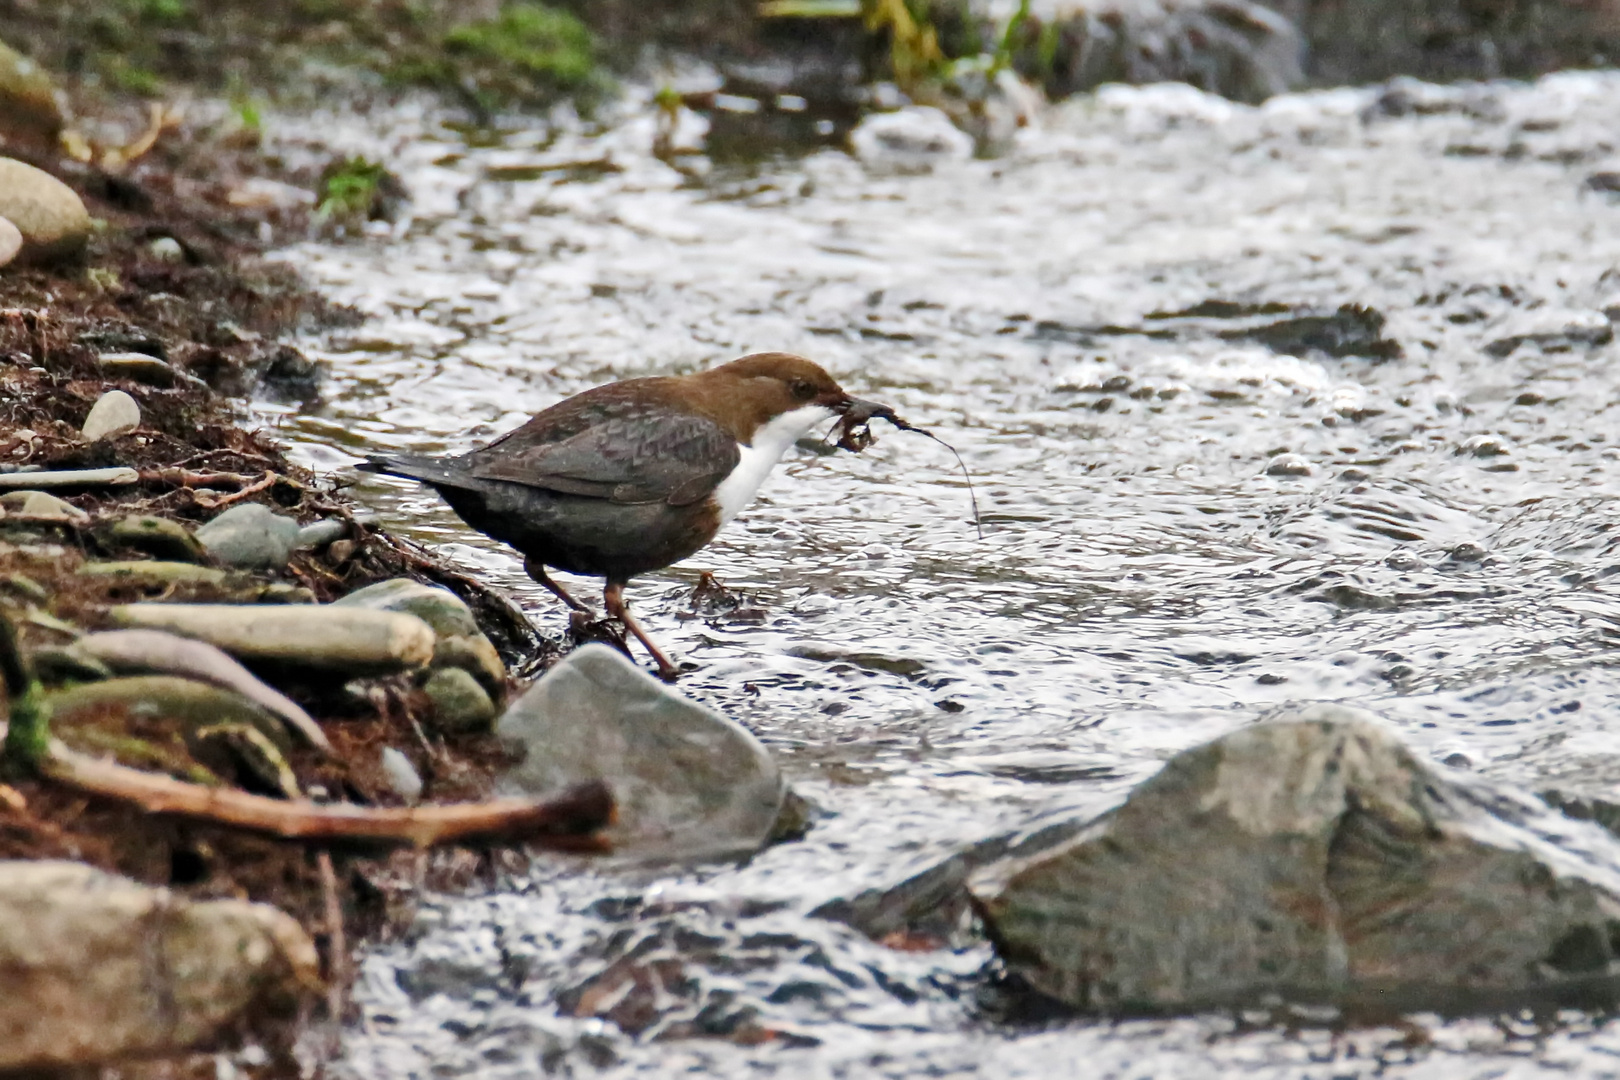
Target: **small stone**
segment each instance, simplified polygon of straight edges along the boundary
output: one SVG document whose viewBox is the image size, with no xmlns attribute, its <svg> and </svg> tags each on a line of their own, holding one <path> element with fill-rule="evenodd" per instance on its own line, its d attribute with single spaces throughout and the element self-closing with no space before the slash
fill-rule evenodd
<svg viewBox="0 0 1620 1080">
<path fill-rule="evenodd" d="M 1312 475 L 1312 467 L 1308 460 L 1297 454 L 1285 453 L 1277 455 L 1270 460 L 1266 469 L 1267 475 L 1279 477 L 1300 477 Z"/>
<path fill-rule="evenodd" d="M 471 610 L 459 596 L 445 588 L 425 584 L 409 578 L 393 578 L 362 588 L 334 602 L 333 606 L 408 613 L 422 619 L 441 637 L 474 635 L 480 632 Z"/>
<path fill-rule="evenodd" d="M 343 521 L 335 519 L 325 519 L 302 527 L 299 531 L 295 545 L 297 549 L 309 549 L 323 547 L 343 537 L 347 530 L 347 526 Z"/>
<path fill-rule="evenodd" d="M 358 546 L 354 540 L 342 539 L 332 542 L 327 548 L 327 557 L 333 567 L 340 566 L 352 557 Z"/>
<path fill-rule="evenodd" d="M 70 524 L 83 524 L 90 520 L 90 514 L 45 491 L 16 491 L 0 496 L 0 505 L 10 512 L 21 516 L 44 520 L 52 520 Z"/>
<path fill-rule="evenodd" d="M 0 969 L 6 972 L 6 991 L 0 998 L 0 1072 L 44 1072 L 156 1056 L 169 1057 L 224 1037 L 269 1037 L 275 1017 L 295 1002 L 312 1002 L 321 988 L 316 947 L 295 919 L 269 906 L 237 900 L 195 901 L 72 861 L 0 861 Z"/>
<path fill-rule="evenodd" d="M 199 563 L 206 558 L 206 551 L 190 531 L 177 521 L 149 515 L 133 515 L 117 519 L 108 529 L 107 537 L 114 545 L 134 548 L 160 559 Z"/>
<path fill-rule="evenodd" d="M 109 613 L 115 626 L 158 629 L 208 642 L 241 659 L 353 674 L 375 674 L 423 667 L 432 659 L 435 639 L 431 628 L 419 618 L 403 613 L 346 609 L 333 605 L 294 604 L 258 605 L 140 603 L 112 607 Z"/>
<path fill-rule="evenodd" d="M 23 237 L 16 225 L 6 218 L 0 216 L 0 267 L 4 267 L 13 261 L 20 252 L 23 244 Z"/>
<path fill-rule="evenodd" d="M 249 569 L 279 569 L 287 565 L 301 530 L 295 520 L 275 513 L 260 503 L 244 503 L 227 510 L 198 530 L 196 538 L 212 557 L 227 566 Z"/>
<path fill-rule="evenodd" d="M 593 644 L 576 649 L 549 671 L 501 716 L 495 732 L 526 756 L 502 781 L 509 789 L 535 796 L 551 795 L 588 780 L 603 780 L 614 793 L 619 818 L 607 834 L 617 851 L 677 859 L 719 858 L 756 851 L 770 836 L 783 804 L 784 784 L 774 759 L 752 734 L 738 724 L 661 683 L 613 649 Z"/>
<path fill-rule="evenodd" d="M 392 790 L 408 804 L 413 804 L 419 799 L 424 787 L 421 777 L 406 755 L 394 747 L 385 747 L 381 753 L 381 768 Z"/>
<path fill-rule="evenodd" d="M 165 263 L 180 263 L 185 261 L 185 252 L 183 247 L 178 241 L 171 237 L 164 236 L 153 239 L 147 245 L 148 252 L 153 258 Z"/>
<path fill-rule="evenodd" d="M 105 392 L 94 404 L 84 422 L 82 433 L 85 439 L 91 441 L 113 437 L 132 431 L 140 426 L 141 416 L 139 406 L 129 394 L 119 390 Z"/>
<path fill-rule="evenodd" d="M 10 158 L 0 157 L 0 215 L 16 226 L 24 240 L 19 260 L 33 263 L 50 262 L 76 255 L 85 247 L 91 228 L 90 217 L 80 197 L 70 188 L 46 172 Z"/>
<path fill-rule="evenodd" d="M 488 733 L 497 714 L 496 706 L 474 676 L 458 667 L 445 667 L 434 671 L 422 688 L 433 705 L 434 726 L 443 734 L 454 735 Z"/>
<path fill-rule="evenodd" d="M 13 490 L 21 488 L 95 488 L 130 485 L 139 482 L 139 473 L 134 468 L 120 467 L 101 469 L 0 473 L 0 490 Z"/>
</svg>

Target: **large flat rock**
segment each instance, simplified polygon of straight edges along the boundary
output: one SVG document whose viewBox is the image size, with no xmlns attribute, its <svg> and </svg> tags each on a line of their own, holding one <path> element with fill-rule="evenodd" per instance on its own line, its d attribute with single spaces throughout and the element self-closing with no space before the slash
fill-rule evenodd
<svg viewBox="0 0 1620 1080">
<path fill-rule="evenodd" d="M 1599 828 L 1555 814 L 1539 801 L 1431 767 L 1417 759 L 1385 725 L 1361 710 L 1318 704 L 1179 754 L 1124 802 L 1054 848 L 980 869 L 967 885 L 1003 958 L 1038 990 L 1076 1007 L 1114 1011 L 1174 1011 L 1290 1000 L 1444 1010 L 1607 999 L 1620 989 L 1615 943 L 1620 925 L 1620 843 Z"/>
<path fill-rule="evenodd" d="M 606 833 L 618 851 L 637 856 L 678 859 L 718 858 L 750 853 L 766 842 L 781 808 L 785 788 L 774 759 L 760 742 L 742 726 L 652 678 L 612 648 L 589 644 L 568 655 L 513 704 L 498 722 L 496 733 L 523 751 L 524 759 L 505 776 L 505 785 L 526 794 L 548 795 L 593 778 L 607 782 L 618 808 L 618 823 Z"/>
</svg>

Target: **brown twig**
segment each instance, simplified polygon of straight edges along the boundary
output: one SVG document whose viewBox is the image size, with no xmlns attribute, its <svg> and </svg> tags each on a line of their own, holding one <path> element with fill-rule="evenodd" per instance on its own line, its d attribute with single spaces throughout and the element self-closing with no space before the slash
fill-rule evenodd
<svg viewBox="0 0 1620 1080">
<path fill-rule="evenodd" d="M 167 468 L 143 469 L 138 472 L 141 483 L 169 485 L 184 488 L 218 488 L 237 491 L 253 483 L 253 477 L 237 473 L 225 472 L 200 472 L 177 467 Z"/>
<path fill-rule="evenodd" d="M 232 494 L 220 497 L 197 495 L 197 503 L 207 509 L 215 509 L 232 504 L 249 496 L 266 490 L 286 479 L 276 473 L 267 471 L 263 479 L 243 487 Z"/>
<path fill-rule="evenodd" d="M 547 850 L 599 853 L 610 849 L 597 832 L 614 819 L 613 798 L 600 781 L 581 784 L 549 800 L 506 798 L 473 803 L 398 809 L 283 801 L 230 789 L 205 787 L 79 754 L 53 738 L 40 768 L 47 777 L 88 793 L 128 801 L 147 813 L 173 815 L 293 840 L 369 848 L 426 847 L 455 843 L 471 845 L 530 843 Z"/>
</svg>

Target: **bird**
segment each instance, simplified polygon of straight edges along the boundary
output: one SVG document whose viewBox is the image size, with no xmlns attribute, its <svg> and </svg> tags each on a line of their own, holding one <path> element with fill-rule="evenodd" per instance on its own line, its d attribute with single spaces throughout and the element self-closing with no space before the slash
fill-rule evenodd
<svg viewBox="0 0 1620 1080">
<path fill-rule="evenodd" d="M 664 681 L 674 682 L 679 671 L 631 613 L 623 591 L 631 578 L 672 565 L 702 549 L 749 504 L 787 449 L 817 426 L 852 410 L 874 412 L 885 408 L 850 396 L 827 371 L 802 355 L 762 351 L 690 375 L 631 378 L 591 388 L 552 405 L 513 430 L 468 453 L 446 459 L 405 453 L 371 454 L 357 469 L 417 480 L 436 490 L 466 524 L 521 553 L 527 574 L 577 613 L 589 610 L 548 574 L 548 568 L 604 579 L 603 606 L 648 651 Z"/>
</svg>

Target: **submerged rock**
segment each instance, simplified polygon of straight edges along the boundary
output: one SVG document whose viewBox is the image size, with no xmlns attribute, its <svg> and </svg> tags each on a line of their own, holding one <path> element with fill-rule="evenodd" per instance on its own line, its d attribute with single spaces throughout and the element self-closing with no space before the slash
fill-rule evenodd
<svg viewBox="0 0 1620 1080">
<path fill-rule="evenodd" d="M 616 850 L 638 856 L 685 859 L 722 858 L 756 851 L 770 835 L 782 805 L 784 786 L 774 759 L 748 730 L 661 683 L 606 645 L 586 645 L 568 655 L 507 710 L 496 726 L 497 733 L 527 754 L 505 777 L 506 786 L 531 795 L 552 794 L 578 783 L 599 778 L 612 790 L 620 817 L 608 834 Z"/>
<path fill-rule="evenodd" d="M 227 566 L 248 569 L 280 569 L 286 565 L 299 541 L 300 527 L 294 519 L 276 513 L 260 503 L 245 503 L 226 510 L 197 531 L 196 539 L 215 559 Z"/>
<path fill-rule="evenodd" d="M 11 158 L 0 157 L 0 215 L 16 226 L 24 241 L 19 260 L 33 263 L 54 261 L 75 255 L 85 247 L 91 228 L 90 217 L 80 197 L 70 188 L 46 172 Z"/>
<path fill-rule="evenodd" d="M 0 861 L 0 969 L 5 972 L 5 993 L 0 994 L 0 1071 L 57 1068 L 177 1053 L 244 1025 L 251 1029 L 288 1014 L 319 988 L 319 964 L 313 943 L 293 918 L 269 906 L 236 900 L 196 902 L 79 864 L 55 861 Z"/>
<path fill-rule="evenodd" d="M 301 604 L 281 606 L 141 603 L 114 607 L 109 611 L 114 623 L 123 627 L 157 629 L 205 641 L 239 658 L 352 674 L 373 674 L 422 667 L 431 660 L 434 644 L 433 631 L 417 617 L 401 613 L 345 609 L 332 605 Z"/>
<path fill-rule="evenodd" d="M 1614 929 L 1620 926 L 1620 844 L 1599 829 L 1557 816 L 1538 801 L 1435 770 L 1417 759 L 1371 713 L 1321 704 L 1240 731 L 1178 755 L 1119 806 L 1051 850 L 987 867 L 970 878 L 969 889 L 1003 958 L 1038 990 L 1084 1009 L 1174 1011 L 1290 1000 L 1442 1010 L 1607 998 L 1620 991 Z"/>
<path fill-rule="evenodd" d="M 101 395 L 92 407 L 83 424 L 82 435 L 86 440 L 91 441 L 113 437 L 135 430 L 141 424 L 141 411 L 135 400 L 124 391 L 112 390 Z"/>
<path fill-rule="evenodd" d="M 968 159 L 974 152 L 974 139 L 956 127 L 943 111 L 931 107 L 909 107 L 898 111 L 868 115 L 851 133 L 849 139 L 856 156 L 866 165 L 877 170 L 908 174 L 928 172 L 937 164 Z"/>
</svg>

